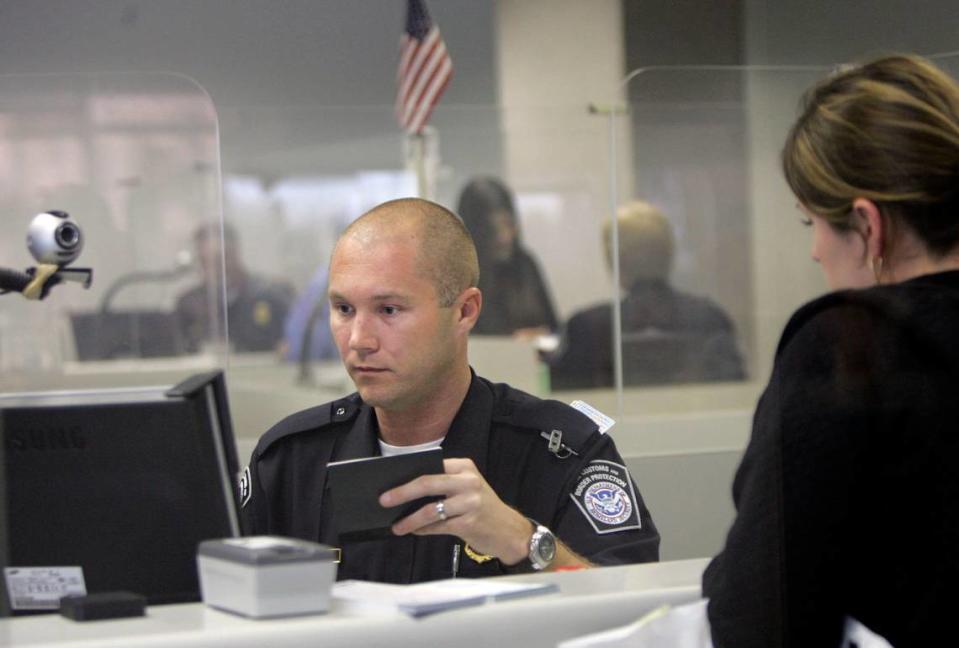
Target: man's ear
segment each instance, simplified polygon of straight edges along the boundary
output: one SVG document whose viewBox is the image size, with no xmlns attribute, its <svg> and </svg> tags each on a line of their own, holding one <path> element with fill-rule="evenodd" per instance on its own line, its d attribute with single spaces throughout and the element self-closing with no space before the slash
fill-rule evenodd
<svg viewBox="0 0 959 648">
<path fill-rule="evenodd" d="M 887 233 L 883 217 L 877 205 L 871 200 L 864 198 L 856 198 L 852 205 L 852 214 L 854 226 L 863 237 L 866 247 L 866 256 L 869 261 L 874 261 L 882 258 L 886 247 L 885 240 Z"/>
<path fill-rule="evenodd" d="M 465 326 L 467 332 L 473 328 L 480 314 L 482 307 L 482 295 L 479 289 L 475 287 L 470 287 L 463 291 L 457 299 L 455 307 L 456 309 L 457 324 Z"/>
</svg>

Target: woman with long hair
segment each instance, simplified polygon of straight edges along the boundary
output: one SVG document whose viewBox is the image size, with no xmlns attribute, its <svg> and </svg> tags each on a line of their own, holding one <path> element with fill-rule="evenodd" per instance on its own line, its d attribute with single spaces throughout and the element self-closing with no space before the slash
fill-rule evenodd
<svg viewBox="0 0 959 648">
<path fill-rule="evenodd" d="M 480 266 L 480 288 L 483 294 L 483 312 L 473 332 L 480 335 L 512 335 L 522 337 L 528 337 L 556 330 L 558 323 L 551 297 L 538 263 L 532 255 L 522 244 L 521 233 L 512 194 L 503 183 L 493 177 L 476 177 L 463 188 L 459 198 L 457 212 L 462 218 L 476 245 Z"/>
<path fill-rule="evenodd" d="M 791 317 L 779 344 L 770 381 L 759 403 L 750 441 L 732 487 L 737 513 L 724 548 L 705 571 L 703 584 L 715 646 L 839 646 L 846 622 L 857 621 L 896 646 L 930 646 L 951 635 L 959 578 L 959 305 L 959 88 L 953 79 L 922 57 L 895 55 L 840 70 L 811 89 L 785 143 L 782 159 L 785 176 L 812 233 L 812 255 L 834 291 L 805 305 Z"/>
</svg>

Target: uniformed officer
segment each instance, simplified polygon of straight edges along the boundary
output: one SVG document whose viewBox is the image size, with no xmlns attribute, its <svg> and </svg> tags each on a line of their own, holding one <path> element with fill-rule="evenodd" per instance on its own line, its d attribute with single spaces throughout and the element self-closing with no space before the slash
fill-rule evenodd
<svg viewBox="0 0 959 648">
<path fill-rule="evenodd" d="M 194 234 L 194 245 L 203 281 L 179 296 L 175 309 L 180 334 L 184 340 L 185 350 L 192 352 L 199 351 L 204 343 L 212 340 L 217 335 L 215 318 L 211 317 L 221 306 L 220 301 L 224 278 L 227 301 L 226 319 L 229 323 L 229 341 L 234 350 L 240 352 L 273 351 L 283 342 L 284 324 L 292 297 L 292 290 L 289 286 L 249 273 L 241 259 L 238 233 L 228 224 L 223 224 L 222 230 L 224 247 L 221 249 L 219 224 L 201 226 Z M 221 276 L 221 263 L 225 273 Z"/>
<path fill-rule="evenodd" d="M 246 532 L 286 535 L 324 542 L 343 550 L 337 577 L 405 583 L 452 577 L 489 575 L 528 570 L 657 560 L 659 536 L 638 490 L 614 444 L 590 418 L 559 402 L 541 400 L 502 384 L 494 384 L 472 373 L 467 357 L 467 337 L 482 309 L 475 247 L 459 218 L 441 206 L 421 199 L 402 199 L 381 204 L 354 222 L 339 239 L 330 264 L 331 329 L 343 361 L 358 393 L 290 416 L 272 428 L 258 443 L 240 486 Z M 393 537 L 355 543 L 339 537 L 326 483 L 326 465 L 332 461 L 409 452 L 441 446 L 445 473 L 423 476 L 380 495 L 380 504 L 389 508 L 429 496 L 442 499 L 422 506 L 392 526 Z"/>
</svg>

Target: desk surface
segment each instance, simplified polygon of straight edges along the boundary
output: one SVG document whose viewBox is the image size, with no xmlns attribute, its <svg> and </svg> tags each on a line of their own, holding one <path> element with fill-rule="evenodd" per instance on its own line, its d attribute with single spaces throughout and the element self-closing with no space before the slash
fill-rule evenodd
<svg viewBox="0 0 959 648">
<path fill-rule="evenodd" d="M 327 614 L 275 620 L 251 620 L 208 608 L 201 604 L 151 606 L 143 618 L 77 623 L 54 614 L 0 620 L 0 646 L 80 648 L 133 646 L 156 647 L 215 647 L 234 648 L 311 646 L 336 647 L 389 646 L 393 648 L 455 645 L 456 647 L 555 646 L 559 641 L 629 623 L 662 604 L 688 602 L 700 597 L 700 577 L 707 562 L 706 558 L 662 563 L 601 568 L 572 572 L 515 576 L 511 580 L 555 582 L 559 587 L 560 593 L 443 612 L 419 619 L 388 611 L 374 616 L 350 614 L 335 607 Z"/>
</svg>

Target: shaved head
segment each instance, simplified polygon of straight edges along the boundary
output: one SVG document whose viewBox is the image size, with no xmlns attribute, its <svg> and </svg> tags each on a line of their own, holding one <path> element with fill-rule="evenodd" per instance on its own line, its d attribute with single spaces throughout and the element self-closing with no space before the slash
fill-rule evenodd
<svg viewBox="0 0 959 648">
<path fill-rule="evenodd" d="M 670 223 L 660 210 L 648 202 L 637 200 L 623 205 L 617 210 L 616 217 L 619 232 L 620 284 L 628 290 L 635 282 L 642 280 L 667 280 L 671 268 L 674 250 L 674 238 Z M 614 254 L 612 242 L 612 220 L 604 222 L 603 231 L 607 261 L 612 265 L 612 258 Z"/>
<path fill-rule="evenodd" d="M 466 288 L 478 286 L 479 268 L 475 246 L 469 233 L 458 216 L 440 205 L 420 198 L 405 198 L 382 203 L 361 216 L 345 230 L 338 241 L 353 240 L 366 247 L 383 242 L 404 240 L 414 244 L 416 252 L 416 265 L 420 273 L 433 283 L 440 306 L 451 306 Z"/>
</svg>

